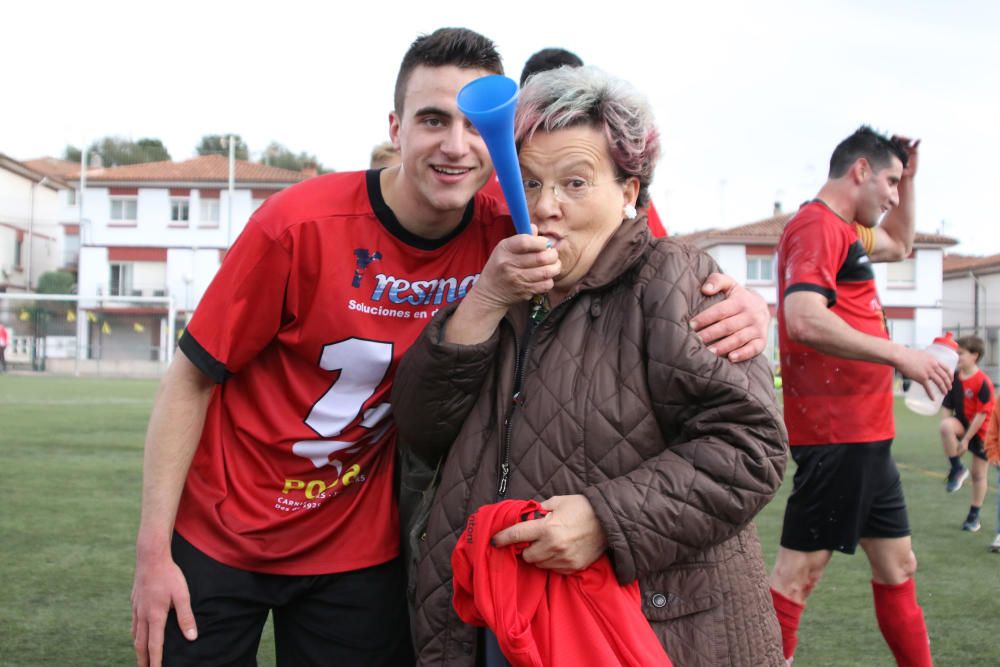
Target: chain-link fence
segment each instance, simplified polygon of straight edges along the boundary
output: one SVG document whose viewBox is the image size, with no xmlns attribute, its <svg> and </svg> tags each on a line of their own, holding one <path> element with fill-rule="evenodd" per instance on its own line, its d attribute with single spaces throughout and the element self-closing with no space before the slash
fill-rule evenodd
<svg viewBox="0 0 1000 667">
<path fill-rule="evenodd" d="M 993 380 L 994 384 L 1000 383 L 1000 326 L 957 326 L 946 328 L 946 331 L 950 331 L 955 339 L 965 336 L 978 336 L 984 343 L 984 353 L 979 361 L 979 367 Z"/>
</svg>

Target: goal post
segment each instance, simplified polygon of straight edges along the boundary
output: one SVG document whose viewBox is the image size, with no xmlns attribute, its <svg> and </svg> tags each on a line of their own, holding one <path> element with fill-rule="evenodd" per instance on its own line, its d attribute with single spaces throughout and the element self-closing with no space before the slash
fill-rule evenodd
<svg viewBox="0 0 1000 667">
<path fill-rule="evenodd" d="M 0 321 L 8 330 L 11 341 L 5 353 L 8 369 L 81 375 L 159 376 L 172 359 L 179 329 L 184 323 L 177 323 L 178 312 L 172 296 L 91 296 L 26 293 L 0 293 Z"/>
</svg>

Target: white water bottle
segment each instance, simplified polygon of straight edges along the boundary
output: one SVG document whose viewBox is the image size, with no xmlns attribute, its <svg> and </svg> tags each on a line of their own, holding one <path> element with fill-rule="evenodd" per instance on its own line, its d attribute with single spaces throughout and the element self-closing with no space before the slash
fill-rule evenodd
<svg viewBox="0 0 1000 667">
<path fill-rule="evenodd" d="M 905 405 L 912 411 L 923 416 L 933 416 L 939 411 L 945 395 L 940 393 L 936 386 L 932 385 L 932 392 L 929 397 L 922 384 L 912 380 L 905 394 Z M 958 359 L 958 345 L 954 340 L 951 332 L 947 332 L 945 336 L 936 338 L 926 351 L 943 363 L 948 368 L 950 373 L 954 373 Z"/>
</svg>

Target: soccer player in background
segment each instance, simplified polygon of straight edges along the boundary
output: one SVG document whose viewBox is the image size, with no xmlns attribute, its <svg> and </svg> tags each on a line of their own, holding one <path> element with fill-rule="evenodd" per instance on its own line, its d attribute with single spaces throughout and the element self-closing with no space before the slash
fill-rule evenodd
<svg viewBox="0 0 1000 667">
<path fill-rule="evenodd" d="M 792 663 L 801 613 L 835 550 L 852 555 L 859 543 L 869 560 L 876 615 L 880 628 L 899 665 L 914 667 L 931 665 L 928 637 L 913 582 L 916 565 L 900 478 L 889 449 L 894 435 L 892 380 L 894 368 L 928 388 L 934 384 L 944 393 L 950 385 L 950 371 L 925 351 L 912 350 L 890 341 L 876 290 L 872 261 L 897 261 L 909 256 L 914 236 L 914 183 L 918 143 L 901 138 L 888 139 L 864 126 L 835 147 L 827 181 L 816 196 L 787 223 L 778 245 L 779 332 L 785 421 L 797 470 L 787 503 L 779 550 L 771 579 L 773 601 L 781 628 L 786 661 Z"/>
<path fill-rule="evenodd" d="M 971 474 L 971 506 L 962 527 L 964 531 L 977 532 L 981 526 L 979 516 L 988 488 L 988 459 L 984 447 L 988 419 L 994 408 L 994 393 L 992 381 L 978 366 L 984 350 L 984 342 L 976 336 L 966 336 L 957 340 L 958 348 L 958 361 L 953 383 L 942 404 L 942 409 L 947 412 L 940 422 L 940 432 L 942 445 L 951 464 L 946 483 L 947 493 L 955 493 Z M 966 450 L 972 453 L 971 466 L 967 469 L 960 461 Z"/>
</svg>

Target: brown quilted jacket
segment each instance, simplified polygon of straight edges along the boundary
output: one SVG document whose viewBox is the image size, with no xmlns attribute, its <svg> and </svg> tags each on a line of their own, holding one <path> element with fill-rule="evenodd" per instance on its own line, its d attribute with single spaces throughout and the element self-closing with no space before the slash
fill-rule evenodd
<svg viewBox="0 0 1000 667">
<path fill-rule="evenodd" d="M 402 445 L 429 462 L 448 452 L 425 536 L 420 543 L 414 631 L 420 665 L 474 665 L 478 631 L 460 622 L 452 607 L 450 555 L 468 516 L 481 506 L 497 501 L 501 465 L 510 466 L 505 498 L 538 499 L 581 492 L 590 500 L 607 535 L 610 556 L 620 583 L 639 579 L 645 614 L 677 667 L 783 665 L 778 627 L 774 617 L 760 546 L 751 520 L 778 490 L 785 465 L 787 437 L 776 406 L 770 369 L 761 357 L 738 365 L 716 357 L 689 329 L 689 318 L 708 304 L 699 287 L 716 266 L 704 252 L 663 239 L 651 241 L 644 221 L 624 222 L 575 291 L 529 334 L 528 305 L 513 308 L 491 339 L 479 345 L 463 346 L 441 343 L 441 330 L 451 311 L 440 311 L 405 357 L 396 376 L 392 402 Z"/>
</svg>

